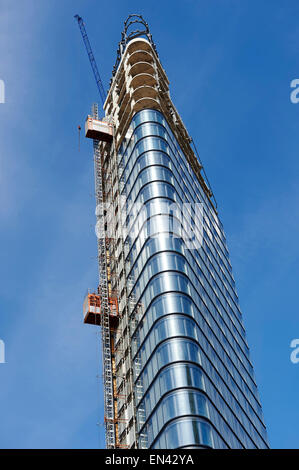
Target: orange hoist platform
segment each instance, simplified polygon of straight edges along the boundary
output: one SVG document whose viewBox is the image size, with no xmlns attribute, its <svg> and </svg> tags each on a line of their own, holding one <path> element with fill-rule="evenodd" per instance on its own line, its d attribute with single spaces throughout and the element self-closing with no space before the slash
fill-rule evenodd
<svg viewBox="0 0 299 470">
<path fill-rule="evenodd" d="M 104 121 L 99 120 L 89 115 L 86 119 L 85 124 L 85 136 L 88 138 L 95 139 L 101 141 L 108 142 L 112 142 L 113 138 L 113 127 L 111 123 Z"/>
<path fill-rule="evenodd" d="M 83 311 L 84 323 L 101 326 L 101 313 L 102 315 L 101 306 L 101 300 L 100 295 L 93 293 L 88 293 L 84 301 L 83 306 Z M 110 319 L 116 319 L 118 315 L 118 302 L 117 297 L 109 297 L 109 301 L 108 299 L 110 310 Z"/>
</svg>

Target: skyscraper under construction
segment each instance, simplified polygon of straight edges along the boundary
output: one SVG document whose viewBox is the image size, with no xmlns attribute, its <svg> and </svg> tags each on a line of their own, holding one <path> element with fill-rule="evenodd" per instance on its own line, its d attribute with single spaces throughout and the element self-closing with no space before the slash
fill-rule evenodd
<svg viewBox="0 0 299 470">
<path fill-rule="evenodd" d="M 125 23 L 108 94 L 104 103 L 105 118 L 100 117 L 96 105 L 86 122 L 86 136 L 94 140 L 94 153 L 99 274 L 98 292 L 88 294 L 84 303 L 84 322 L 102 327 L 104 399 L 107 448 L 235 448 L 268 448 L 267 437 L 233 277 L 225 236 L 214 197 L 193 143 L 170 97 L 168 79 L 160 61 L 147 24 L 139 15 L 131 15 Z"/>
</svg>

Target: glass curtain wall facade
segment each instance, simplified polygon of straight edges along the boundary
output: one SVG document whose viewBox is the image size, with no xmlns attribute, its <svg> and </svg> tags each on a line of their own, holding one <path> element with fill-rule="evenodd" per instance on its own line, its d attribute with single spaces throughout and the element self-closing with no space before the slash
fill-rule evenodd
<svg viewBox="0 0 299 470">
<path fill-rule="evenodd" d="M 126 260 L 126 275 L 130 282 L 129 297 L 134 298 L 134 305 L 130 312 L 132 318 L 138 313 L 138 323 L 131 336 L 131 348 L 135 386 L 140 392 L 136 398 L 137 432 L 140 447 L 155 448 L 267 448 L 267 437 L 240 310 L 224 232 L 217 213 L 185 156 L 163 113 L 156 109 L 142 109 L 132 117 L 127 135 L 122 141 L 118 151 L 120 178 L 123 182 L 122 194 L 128 208 L 135 204 L 146 209 L 143 219 L 131 217 L 126 242 L 129 248 Z M 170 215 L 174 204 L 180 206 L 187 203 L 191 209 L 196 204 L 202 204 L 202 226 L 195 236 L 199 236 L 197 249 L 188 248 L 183 239 L 170 230 Z M 191 215 L 180 222 L 187 234 L 194 230 L 195 218 Z"/>
<path fill-rule="evenodd" d="M 103 213 L 102 222 L 105 246 L 100 252 L 107 268 L 108 301 L 117 306 L 117 318 L 109 318 L 109 306 L 106 311 L 108 335 L 104 348 L 111 356 L 107 362 L 109 371 L 108 378 L 113 385 L 110 395 L 108 420 L 106 407 L 106 440 L 108 448 L 151 448 L 155 449 L 192 448 L 268 448 L 267 436 L 237 295 L 225 236 L 213 195 L 202 166 L 191 145 L 191 139 L 170 97 L 168 76 L 162 66 L 147 23 L 138 15 L 130 15 L 125 24 L 118 50 L 109 90 L 104 106 L 105 118 L 101 128 L 109 123 L 112 140 L 102 138 L 98 159 L 96 191 L 107 204 L 109 215 Z M 99 126 L 98 115 L 94 112 L 95 126 Z M 99 289 L 100 303 L 104 293 Z"/>
</svg>

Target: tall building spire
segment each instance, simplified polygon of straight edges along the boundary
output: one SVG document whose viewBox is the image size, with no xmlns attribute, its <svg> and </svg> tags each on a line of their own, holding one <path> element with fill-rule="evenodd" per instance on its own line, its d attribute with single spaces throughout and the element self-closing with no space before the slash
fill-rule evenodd
<svg viewBox="0 0 299 470">
<path fill-rule="evenodd" d="M 141 37 L 146 38 L 153 48 L 157 54 L 156 47 L 152 39 L 152 36 L 150 32 L 148 23 L 144 19 L 141 15 L 135 14 L 130 14 L 124 23 L 124 29 L 121 35 L 121 40 L 119 44 L 117 52 L 117 56 L 115 64 L 113 68 L 112 75 L 114 76 L 121 60 L 122 55 L 129 41 L 136 38 Z M 137 28 L 138 29 L 132 29 Z"/>
</svg>

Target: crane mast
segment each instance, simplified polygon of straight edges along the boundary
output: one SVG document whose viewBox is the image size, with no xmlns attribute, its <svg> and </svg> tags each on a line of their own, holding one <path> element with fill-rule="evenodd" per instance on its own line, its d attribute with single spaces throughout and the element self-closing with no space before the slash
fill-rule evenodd
<svg viewBox="0 0 299 470">
<path fill-rule="evenodd" d="M 107 237 L 105 226 L 105 216 L 104 205 L 106 201 L 104 180 L 107 176 L 103 166 L 103 161 L 106 153 L 105 144 L 109 153 L 113 139 L 113 127 L 111 123 L 99 120 L 98 111 L 98 106 L 94 104 L 92 116 L 88 116 L 85 125 L 85 136 L 93 139 L 94 155 L 95 189 L 96 203 L 98 250 L 99 274 L 99 283 L 97 293 L 88 294 L 84 302 L 83 312 L 85 323 L 101 326 L 102 334 L 103 377 L 104 393 L 104 416 L 106 431 L 106 447 L 111 450 L 118 445 L 117 434 L 117 429 L 115 417 L 115 380 L 112 363 L 113 349 L 113 330 L 117 321 L 118 309 L 117 296 L 111 292 L 111 282 L 110 265 L 111 259 L 109 255 L 111 239 Z M 103 105 L 106 97 L 102 82 L 86 31 L 82 17 L 75 15 L 79 26 Z"/>
</svg>

